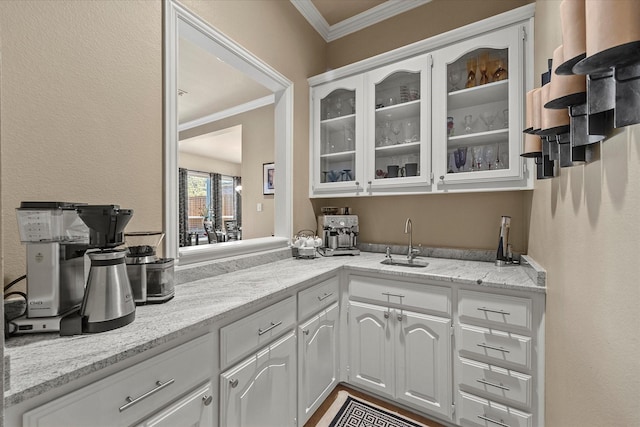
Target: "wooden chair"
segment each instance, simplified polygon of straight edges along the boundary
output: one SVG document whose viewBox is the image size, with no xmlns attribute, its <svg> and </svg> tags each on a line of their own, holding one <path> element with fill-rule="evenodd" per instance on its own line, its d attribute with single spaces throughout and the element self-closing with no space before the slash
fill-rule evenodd
<svg viewBox="0 0 640 427">
<path fill-rule="evenodd" d="M 224 221 L 225 226 L 226 238 L 227 241 L 234 240 L 238 240 L 239 238 L 239 231 L 238 227 L 237 222 L 236 220 L 228 220 Z"/>
</svg>

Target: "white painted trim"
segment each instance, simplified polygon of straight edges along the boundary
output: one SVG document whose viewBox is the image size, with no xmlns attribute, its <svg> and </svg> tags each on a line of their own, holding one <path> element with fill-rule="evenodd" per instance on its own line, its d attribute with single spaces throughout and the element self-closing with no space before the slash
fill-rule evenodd
<svg viewBox="0 0 640 427">
<path fill-rule="evenodd" d="M 164 224 L 165 234 L 165 247 L 164 256 L 174 258 L 182 265 L 197 262 L 280 247 L 285 247 L 291 236 L 293 196 L 291 188 L 293 133 L 293 83 L 244 48 L 215 29 L 182 6 L 177 0 L 164 0 L 165 29 L 164 46 L 165 51 L 164 76 L 165 104 L 164 108 L 165 150 L 165 198 L 164 202 L 165 212 Z M 272 99 L 275 104 L 275 139 L 276 183 L 274 226 L 275 237 L 270 237 L 202 246 L 197 249 L 179 249 L 178 244 L 178 166 L 177 81 L 178 31 L 193 41 L 201 45 L 225 62 L 233 66 L 274 92 Z"/>
<path fill-rule="evenodd" d="M 311 0 L 291 0 L 291 2 L 312 26 L 323 38 L 325 41 L 330 42 L 363 29 L 392 17 L 428 3 L 433 0 L 388 1 L 352 17 L 330 26 L 314 5 Z"/>
<path fill-rule="evenodd" d="M 314 86 L 356 74 L 362 73 L 381 66 L 393 63 L 438 49 L 442 48 L 448 45 L 492 31 L 531 19 L 535 13 L 535 4 L 533 3 L 512 10 L 459 28 L 398 48 L 316 76 L 310 77 L 308 81 L 310 86 Z"/>
<path fill-rule="evenodd" d="M 261 98 L 215 113 L 178 125 L 178 131 L 181 132 L 193 128 L 224 119 L 275 103 L 275 96 L 272 94 Z"/>
</svg>

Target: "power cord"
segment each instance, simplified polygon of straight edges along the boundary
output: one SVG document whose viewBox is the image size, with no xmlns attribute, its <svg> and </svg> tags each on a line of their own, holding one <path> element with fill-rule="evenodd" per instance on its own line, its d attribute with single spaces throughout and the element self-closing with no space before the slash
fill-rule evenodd
<svg viewBox="0 0 640 427">
<path fill-rule="evenodd" d="M 26 275 L 22 275 L 8 284 L 4 288 L 4 300 L 11 296 L 16 295 L 22 298 L 25 302 L 23 311 L 19 314 L 11 318 L 4 312 L 4 332 L 5 340 L 11 336 L 10 328 L 8 327 L 12 326 L 12 331 L 18 328 L 12 321 L 20 317 L 25 314 L 27 305 L 27 297 L 26 293 L 19 291 L 5 292 L 15 285 L 26 278 Z"/>
</svg>

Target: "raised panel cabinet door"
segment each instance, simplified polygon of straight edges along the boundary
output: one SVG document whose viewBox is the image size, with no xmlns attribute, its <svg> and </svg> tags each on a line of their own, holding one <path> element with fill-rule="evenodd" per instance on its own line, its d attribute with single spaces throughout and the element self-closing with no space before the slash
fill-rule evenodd
<svg viewBox="0 0 640 427">
<path fill-rule="evenodd" d="M 451 319 L 398 310 L 393 312 L 394 320 L 397 324 L 398 336 L 398 344 L 396 348 L 396 393 L 397 399 L 411 406 L 441 415 L 447 418 L 451 418 L 452 383 L 451 350 Z"/>
<path fill-rule="evenodd" d="M 305 323 L 299 326 L 298 336 L 299 384 L 298 394 L 299 398 L 299 410 L 298 425 L 303 425 L 333 389 L 338 377 L 338 353 L 337 349 L 339 312 L 338 304 L 334 303 L 326 309 L 322 311 Z"/>
<path fill-rule="evenodd" d="M 390 397 L 394 396 L 393 382 L 394 376 L 393 345 L 394 339 L 389 309 L 384 307 L 356 302 L 350 302 L 348 319 L 349 325 L 349 382 L 372 390 Z"/>
<path fill-rule="evenodd" d="M 137 427 L 173 427 L 177 426 L 194 427 L 212 427 L 214 419 L 214 410 L 217 400 L 214 401 L 213 390 L 212 384 L 209 382 L 156 414 Z"/>
<path fill-rule="evenodd" d="M 296 356 L 295 335 L 293 331 L 288 333 L 282 338 L 220 375 L 220 427 L 279 427 L 294 426 L 296 418 Z"/>
</svg>

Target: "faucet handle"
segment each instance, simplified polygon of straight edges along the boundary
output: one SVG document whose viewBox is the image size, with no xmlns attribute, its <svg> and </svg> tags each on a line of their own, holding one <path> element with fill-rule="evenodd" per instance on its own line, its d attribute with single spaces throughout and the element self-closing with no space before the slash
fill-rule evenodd
<svg viewBox="0 0 640 427">
<path fill-rule="evenodd" d="M 386 256 L 385 254 L 386 258 L 392 259 L 391 258 L 391 250 L 389 246 L 387 246 L 386 249 Z"/>
</svg>

